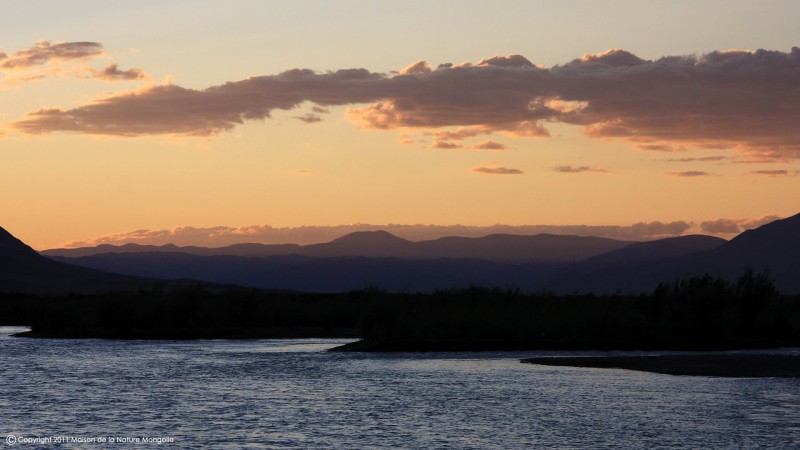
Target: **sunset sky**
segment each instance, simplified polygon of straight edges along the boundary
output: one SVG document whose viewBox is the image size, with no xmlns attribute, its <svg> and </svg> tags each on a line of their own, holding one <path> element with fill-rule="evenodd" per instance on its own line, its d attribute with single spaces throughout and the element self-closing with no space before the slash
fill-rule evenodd
<svg viewBox="0 0 800 450">
<path fill-rule="evenodd" d="M 666 228 L 639 238 L 697 232 L 730 237 L 741 229 L 800 212 L 800 2 L 794 1 L 395 1 L 191 1 L 155 2 L 79 1 L 4 1 L 0 23 L 0 225 L 37 249 L 102 242 L 175 242 L 214 245 L 229 243 L 207 235 L 237 235 L 239 241 L 271 241 L 270 229 L 301 226 L 312 235 L 327 226 L 362 224 L 614 226 Z"/>
</svg>

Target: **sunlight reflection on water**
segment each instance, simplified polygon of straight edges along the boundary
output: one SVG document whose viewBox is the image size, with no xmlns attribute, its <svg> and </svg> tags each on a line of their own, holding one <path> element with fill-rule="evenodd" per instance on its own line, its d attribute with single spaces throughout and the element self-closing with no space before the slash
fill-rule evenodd
<svg viewBox="0 0 800 450">
<path fill-rule="evenodd" d="M 570 447 L 648 447 L 671 446 L 708 447 L 795 447 L 800 444 L 800 379 L 731 379 L 700 377 L 679 377 L 630 371 L 538 366 L 520 363 L 519 359 L 554 352 L 381 354 L 342 354 L 323 351 L 346 341 L 321 339 L 260 341 L 130 341 L 18 339 L 6 336 L 17 329 L 1 328 L 0 335 L 0 432 L 26 436 L 59 435 L 171 436 L 178 448 L 225 447 L 446 447 L 471 448 Z"/>
</svg>

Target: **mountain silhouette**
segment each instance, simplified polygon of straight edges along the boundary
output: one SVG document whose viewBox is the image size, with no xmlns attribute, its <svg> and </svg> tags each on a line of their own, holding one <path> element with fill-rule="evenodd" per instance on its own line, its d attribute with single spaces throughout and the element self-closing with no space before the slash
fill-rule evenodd
<svg viewBox="0 0 800 450">
<path fill-rule="evenodd" d="M 648 292 L 662 282 L 707 274 L 733 281 L 748 268 L 758 271 L 769 270 L 775 280 L 776 287 L 783 292 L 800 293 L 800 214 L 794 216 L 767 224 L 755 229 L 748 230 L 729 241 L 709 250 L 695 252 L 678 257 L 638 262 L 626 261 L 601 267 L 594 270 L 573 270 L 562 274 L 546 283 L 545 287 L 556 292 L 592 292 L 596 293 L 631 292 Z"/>
<path fill-rule="evenodd" d="M 588 259 L 578 264 L 578 268 L 582 270 L 598 269 L 616 264 L 627 264 L 647 262 L 679 257 L 689 254 L 711 250 L 719 247 L 728 242 L 724 239 L 705 235 L 689 235 L 684 236 L 660 239 L 652 241 L 638 242 Z"/>
<path fill-rule="evenodd" d="M 447 237 L 417 243 L 424 254 L 437 257 L 460 258 L 472 258 L 511 262 L 535 262 L 558 263 L 577 261 L 627 246 L 630 242 L 605 238 L 564 235 L 541 234 L 528 236 L 504 234 L 493 234 L 481 238 L 459 237 Z"/>
<path fill-rule="evenodd" d="M 748 268 L 758 271 L 768 268 L 774 276 L 776 286 L 785 293 L 800 293 L 800 214 L 743 233 L 730 241 L 708 236 L 686 236 L 636 243 L 591 237 L 547 235 L 524 236 L 497 234 L 479 238 L 447 237 L 429 241 L 412 242 L 382 231 L 351 233 L 328 243 L 302 246 L 289 244 L 274 246 L 259 244 L 242 244 L 219 249 L 167 246 L 154 247 L 130 245 L 109 248 L 115 251 L 74 258 L 53 255 L 57 260 L 95 269 L 151 278 L 175 279 L 186 278 L 272 289 L 329 292 L 363 288 L 371 285 L 390 290 L 422 291 L 471 285 L 514 287 L 529 290 L 547 290 L 557 293 L 580 293 L 651 292 L 660 283 L 703 274 L 734 280 Z M 33 259 L 32 250 L 26 247 L 14 251 Z M 75 249 L 65 253 L 87 252 L 93 249 Z"/>
<path fill-rule="evenodd" d="M 159 280 L 128 276 L 80 267 L 46 258 L 0 227 L 0 292 L 49 294 L 82 293 L 91 293 L 103 291 L 132 291 L 142 289 L 150 289 L 156 285 L 165 287 L 186 285 L 188 282 L 164 282 Z"/>
<path fill-rule="evenodd" d="M 451 237 L 415 243 L 384 232 L 351 233 L 329 243 L 294 248 L 297 254 L 262 256 L 217 255 L 207 256 L 177 252 L 114 252 L 74 258 L 54 257 L 60 260 L 87 267 L 137 276 L 168 279 L 185 278 L 271 289 L 329 292 L 357 289 L 372 285 L 391 290 L 424 291 L 472 285 L 514 287 L 530 290 L 537 290 L 561 274 L 575 270 L 588 261 L 592 268 L 624 262 L 640 261 L 648 257 L 658 259 L 704 250 L 726 241 L 717 238 L 692 236 L 642 243 L 631 243 L 591 237 L 542 235 L 524 236 L 496 234 L 480 238 Z M 609 261 L 596 260 L 604 255 L 608 255 Z"/>
<path fill-rule="evenodd" d="M 294 255 L 314 257 L 329 257 L 352 256 L 415 259 L 463 258 L 505 262 L 544 262 L 549 263 L 578 261 L 629 245 L 632 242 L 594 237 L 543 234 L 528 236 L 524 235 L 496 234 L 478 238 L 464 237 L 446 237 L 434 240 L 415 242 L 398 237 L 385 231 L 353 232 L 329 242 L 302 246 L 293 244 L 267 245 L 263 244 L 239 244 L 222 248 L 178 247 L 173 245 L 155 246 L 127 244 L 121 246 L 103 245 L 92 247 L 72 249 L 52 249 L 41 252 L 46 256 L 75 258 L 83 256 L 92 256 L 107 253 L 148 253 L 152 252 L 181 253 L 203 256 L 279 256 Z"/>
<path fill-rule="evenodd" d="M 745 231 L 726 244 L 709 253 L 699 260 L 699 263 L 717 267 L 720 274 L 729 278 L 741 273 L 741 268 L 746 266 L 758 270 L 768 269 L 775 278 L 777 287 L 782 290 L 796 292 L 800 291 L 800 213 L 788 218 L 772 222 L 755 229 Z"/>
</svg>

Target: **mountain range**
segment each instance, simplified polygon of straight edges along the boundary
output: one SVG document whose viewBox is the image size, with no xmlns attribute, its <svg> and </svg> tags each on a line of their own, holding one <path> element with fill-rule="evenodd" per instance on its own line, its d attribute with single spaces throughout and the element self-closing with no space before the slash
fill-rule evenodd
<svg viewBox="0 0 800 450">
<path fill-rule="evenodd" d="M 337 292 L 374 286 L 393 291 L 422 291 L 476 285 L 519 288 L 525 290 L 547 290 L 557 293 L 579 293 L 650 292 L 658 283 L 706 273 L 732 280 L 748 267 L 757 270 L 769 269 L 782 292 L 800 293 L 800 214 L 743 233 L 729 241 L 709 236 L 693 235 L 642 242 L 622 241 L 604 238 L 540 234 L 531 236 L 496 234 L 480 238 L 448 237 L 428 241 L 412 242 L 383 231 L 351 233 L 327 243 L 308 245 L 240 244 L 221 248 L 127 245 L 45 250 L 40 255 L 4 231 L 0 236 L 0 291 L 31 290 L 46 285 L 48 291 L 95 287 L 107 289 L 153 283 L 153 279 L 177 280 L 188 279 L 261 288 L 321 292 Z"/>
<path fill-rule="evenodd" d="M 433 240 L 415 242 L 401 238 L 384 231 L 365 231 L 351 233 L 327 243 L 307 245 L 285 244 L 272 245 L 260 244 L 240 244 L 219 248 L 168 245 L 158 246 L 127 244 L 121 246 L 107 245 L 69 249 L 54 249 L 42 251 L 43 256 L 74 258 L 112 253 L 180 253 L 201 256 L 232 256 L 261 257 L 293 255 L 320 258 L 355 256 L 374 258 L 430 259 L 447 258 L 459 258 L 480 259 L 489 261 L 554 263 L 579 261 L 630 245 L 632 242 L 605 238 L 546 234 L 527 235 L 494 234 L 479 238 L 465 237 L 446 237 Z"/>
</svg>

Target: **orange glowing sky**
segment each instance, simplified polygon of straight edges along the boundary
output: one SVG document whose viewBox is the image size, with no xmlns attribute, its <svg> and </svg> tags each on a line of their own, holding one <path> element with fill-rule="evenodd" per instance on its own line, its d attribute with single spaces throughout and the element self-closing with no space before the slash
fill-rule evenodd
<svg viewBox="0 0 800 450">
<path fill-rule="evenodd" d="M 733 236 L 739 230 L 800 211 L 800 3 L 795 1 L 421 2 L 342 2 L 182 1 L 155 3 L 91 1 L 69 4 L 62 2 L 13 2 L 4 6 L 0 38 L 0 225 L 37 249 L 104 242 L 140 242 L 221 245 L 234 241 L 325 240 L 342 224 L 372 224 L 404 233 L 401 225 L 425 224 L 433 234 L 457 233 L 450 225 L 484 227 L 493 225 L 620 226 L 630 231 L 665 225 L 669 230 L 626 235 L 635 239 L 696 232 Z M 279 238 L 274 230 L 306 227 Z M 574 232 L 574 228 L 550 227 L 550 232 Z"/>
</svg>

